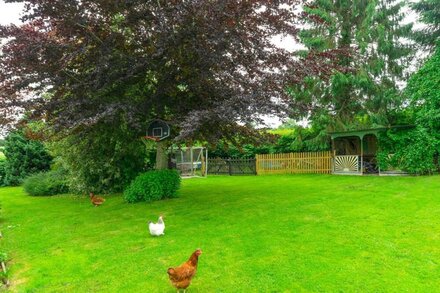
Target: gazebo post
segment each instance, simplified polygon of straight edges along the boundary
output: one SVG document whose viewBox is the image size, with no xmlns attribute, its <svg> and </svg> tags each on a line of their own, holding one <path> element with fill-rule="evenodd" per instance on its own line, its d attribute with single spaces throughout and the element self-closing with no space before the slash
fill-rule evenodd
<svg viewBox="0 0 440 293">
<path fill-rule="evenodd" d="M 336 155 L 335 142 L 333 137 L 331 137 L 332 149 L 332 158 L 331 163 L 332 165 L 331 168 L 333 174 L 335 171 L 334 163 Z"/>
<path fill-rule="evenodd" d="M 361 150 L 360 166 L 360 172 L 362 176 L 363 174 L 363 136 L 360 136 Z"/>
</svg>

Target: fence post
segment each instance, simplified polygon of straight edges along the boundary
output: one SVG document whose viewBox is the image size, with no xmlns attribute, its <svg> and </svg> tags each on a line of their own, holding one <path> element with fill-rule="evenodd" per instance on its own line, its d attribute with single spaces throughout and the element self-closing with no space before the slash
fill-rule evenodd
<svg viewBox="0 0 440 293">
<path fill-rule="evenodd" d="M 232 169 L 231 158 L 229 158 L 227 159 L 228 165 L 229 176 L 233 175 L 232 174 Z"/>
<path fill-rule="evenodd" d="M 258 168 L 259 168 L 258 160 L 259 162 L 259 156 L 257 153 L 255 157 L 255 162 L 256 166 L 255 169 L 255 173 L 257 176 L 259 172 Z"/>
</svg>

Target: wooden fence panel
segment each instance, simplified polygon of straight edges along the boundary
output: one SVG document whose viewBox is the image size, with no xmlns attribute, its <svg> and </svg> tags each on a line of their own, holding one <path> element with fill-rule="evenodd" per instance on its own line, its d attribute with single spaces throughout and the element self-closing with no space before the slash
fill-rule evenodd
<svg viewBox="0 0 440 293">
<path fill-rule="evenodd" d="M 222 175 L 220 174 L 237 175 L 256 175 L 256 158 L 210 158 L 208 161 L 208 174 L 217 174 Z"/>
<path fill-rule="evenodd" d="M 331 151 L 324 151 L 320 152 L 308 152 L 296 153 L 272 154 L 256 155 L 256 162 L 257 174 L 261 175 L 264 174 L 291 174 L 308 173 L 327 174 L 331 173 Z"/>
</svg>

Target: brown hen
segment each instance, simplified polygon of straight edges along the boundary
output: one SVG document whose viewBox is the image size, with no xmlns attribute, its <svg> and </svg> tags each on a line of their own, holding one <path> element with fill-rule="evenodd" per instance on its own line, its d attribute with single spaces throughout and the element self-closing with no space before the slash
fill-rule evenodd
<svg viewBox="0 0 440 293">
<path fill-rule="evenodd" d="M 176 288 L 178 293 L 182 288 L 186 293 L 186 289 L 190 284 L 192 279 L 196 273 L 198 262 L 198 258 L 202 251 L 198 248 L 190 257 L 188 261 L 182 264 L 181 266 L 173 268 L 169 268 L 167 272 L 172 285 Z"/>
<path fill-rule="evenodd" d="M 97 196 L 92 193 L 90 193 L 90 199 L 92 204 L 96 207 L 96 206 L 100 206 L 105 200 L 104 198 Z"/>
</svg>

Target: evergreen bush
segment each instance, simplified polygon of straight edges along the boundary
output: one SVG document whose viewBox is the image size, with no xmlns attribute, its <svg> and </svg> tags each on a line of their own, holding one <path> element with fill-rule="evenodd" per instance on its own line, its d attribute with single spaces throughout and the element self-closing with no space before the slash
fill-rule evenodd
<svg viewBox="0 0 440 293">
<path fill-rule="evenodd" d="M 3 181 L 4 185 L 20 185 L 24 179 L 29 175 L 43 171 L 49 170 L 52 161 L 51 157 L 41 142 L 27 139 L 21 132 L 17 131 L 9 134 L 6 138 L 4 151 L 6 158 L 6 163 L 4 166 L 5 173 Z"/>
</svg>

